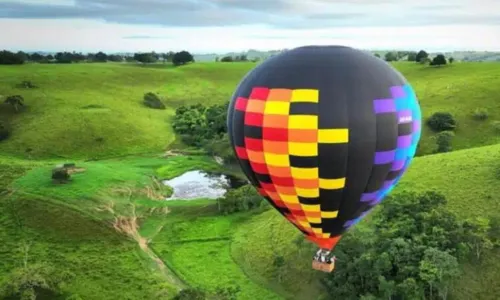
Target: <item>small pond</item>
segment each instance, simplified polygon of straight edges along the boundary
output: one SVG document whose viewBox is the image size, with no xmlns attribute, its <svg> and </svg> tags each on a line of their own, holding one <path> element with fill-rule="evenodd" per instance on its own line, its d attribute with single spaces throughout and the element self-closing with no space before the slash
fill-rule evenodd
<svg viewBox="0 0 500 300">
<path fill-rule="evenodd" d="M 223 196 L 229 188 L 237 188 L 246 184 L 247 184 L 246 180 L 243 180 L 231 175 L 216 173 L 210 173 L 198 170 L 190 171 L 172 179 L 163 181 L 163 183 L 173 188 L 173 193 L 171 197 L 167 198 L 167 200 L 176 200 L 178 199 L 187 200 L 203 198 L 216 199 Z"/>
</svg>

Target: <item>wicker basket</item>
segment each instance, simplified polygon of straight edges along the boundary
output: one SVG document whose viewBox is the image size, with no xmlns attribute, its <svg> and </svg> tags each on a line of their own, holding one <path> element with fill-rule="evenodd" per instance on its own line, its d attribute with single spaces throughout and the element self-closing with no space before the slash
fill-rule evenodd
<svg viewBox="0 0 500 300">
<path fill-rule="evenodd" d="M 322 262 L 314 260 L 313 259 L 312 266 L 313 269 L 329 273 L 333 271 L 335 267 L 335 262 L 333 261 L 330 263 Z"/>
</svg>

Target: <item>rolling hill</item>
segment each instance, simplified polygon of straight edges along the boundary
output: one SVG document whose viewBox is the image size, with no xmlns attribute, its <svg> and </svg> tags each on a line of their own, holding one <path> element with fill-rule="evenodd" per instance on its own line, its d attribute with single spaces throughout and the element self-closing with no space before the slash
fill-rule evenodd
<svg viewBox="0 0 500 300">
<path fill-rule="evenodd" d="M 31 262 L 47 264 L 75 279 L 62 288 L 63 295 L 48 295 L 47 299 L 65 299 L 69 296 L 86 299 L 113 299 L 119 293 L 127 299 L 170 299 L 181 287 L 192 286 L 215 293 L 224 286 L 239 289 L 239 299 L 301 299 L 321 294 L 318 278 L 323 275 L 310 271 L 310 254 L 305 246 L 300 253 L 288 245 L 304 240 L 274 211 L 257 211 L 227 216 L 218 215 L 214 202 L 202 199 L 194 201 L 158 201 L 166 191 L 158 186 L 158 179 L 172 178 L 192 169 L 228 172 L 209 157 L 199 156 L 164 157 L 162 153 L 177 141 L 170 124 L 176 108 L 182 105 L 202 103 L 209 105 L 228 101 L 239 80 L 256 64 L 252 63 L 197 63 L 177 68 L 162 64 L 145 65 L 108 63 L 94 64 L 0 66 L 0 96 L 23 95 L 27 109 L 16 114 L 7 104 L 0 104 L 0 120 L 13 132 L 8 139 L 0 142 L 0 240 L 4 241 L 0 246 L 0 283 L 8 279 L 7 274 L 22 267 L 27 247 Z M 393 64 L 414 86 L 421 103 L 424 119 L 439 111 L 451 112 L 459 122 L 451 153 L 431 155 L 435 147 L 434 134 L 425 127 L 418 156 L 395 192 L 436 189 L 448 197 L 448 207 L 460 217 L 480 215 L 497 216 L 500 208 L 499 152 L 500 134 L 491 123 L 500 119 L 500 104 L 497 97 L 500 84 L 500 63 L 461 63 L 435 68 L 407 62 Z M 465 274 L 452 292 L 455 299 L 498 299 L 500 295 L 497 285 L 500 253 L 493 251 L 481 265 L 464 265 Z M 56 163 L 74 162 L 85 171 L 74 175 L 71 184 L 56 187 L 50 183 L 50 170 Z M 158 93 L 166 105 L 166 110 L 153 110 L 142 105 L 142 96 L 148 92 Z M 276 278 L 278 273 L 271 260 L 275 251 L 285 254 L 287 263 L 280 283 Z M 474 110 L 479 108 L 488 110 L 488 119 L 480 121 L 473 118 Z M 24 90 L 15 86 L 23 80 L 31 80 L 38 88 Z"/>
<path fill-rule="evenodd" d="M 0 106 L 0 116 L 12 129 L 12 136 L 0 144 L 0 153 L 25 158 L 44 158 L 67 157 L 88 159 L 120 155 L 162 151 L 175 140 L 169 121 L 177 107 L 183 104 L 203 103 L 208 105 L 228 101 L 238 82 L 256 64 L 252 63 L 199 63 L 177 68 L 162 64 L 146 65 L 108 63 L 102 64 L 43 65 L 33 64 L 22 66 L 0 66 L 1 73 L 7 75 L 0 78 L 0 95 L 23 95 L 28 110 L 15 115 L 7 105 Z M 500 84 L 500 63 L 461 63 L 439 68 L 401 62 L 394 66 L 403 73 L 414 86 L 420 101 L 425 119 L 436 111 L 449 111 L 457 118 L 458 126 L 453 144 L 453 149 L 463 149 L 500 142 L 500 135 L 490 123 L 494 120 L 500 120 L 500 104 L 497 100 L 497 88 Z M 159 92 L 167 106 L 167 110 L 152 110 L 142 105 L 142 98 L 145 92 Z M 430 154 L 434 149 L 433 133 L 425 128 L 419 154 Z M 489 120 L 477 121 L 471 116 L 477 107 L 489 110 Z M 20 89 L 15 86 L 23 80 L 29 80 L 40 87 L 35 89 Z"/>
<path fill-rule="evenodd" d="M 489 146 L 416 158 L 398 186 L 394 190 L 394 194 L 405 191 L 422 192 L 435 189 L 446 196 L 449 209 L 462 218 L 478 216 L 497 216 L 500 209 L 500 180 L 498 176 L 500 168 L 500 145 Z M 254 281 L 261 283 L 284 295 L 305 293 L 314 295 L 318 288 L 315 284 L 321 275 L 309 268 L 312 253 L 305 251 L 299 253 L 293 245 L 302 237 L 295 228 L 288 223 L 276 211 L 269 211 L 253 218 L 245 224 L 239 227 L 234 236 L 233 255 L 237 261 L 241 262 L 242 268 Z M 496 283 L 500 278 L 500 250 L 491 253 L 480 265 L 464 265 L 464 274 L 452 292 L 453 299 L 499 299 L 500 289 Z M 283 282 L 279 283 L 276 278 L 277 271 L 272 262 L 274 252 L 285 256 L 287 263 Z M 369 225 L 369 220 L 364 220 L 359 225 Z M 308 286 L 303 283 L 310 282 Z"/>
</svg>

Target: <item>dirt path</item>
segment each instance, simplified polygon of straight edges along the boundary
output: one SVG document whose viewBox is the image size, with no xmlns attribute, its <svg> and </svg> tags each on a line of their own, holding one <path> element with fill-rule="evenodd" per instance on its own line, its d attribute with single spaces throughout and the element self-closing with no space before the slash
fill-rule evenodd
<svg viewBox="0 0 500 300">
<path fill-rule="evenodd" d="M 110 212 L 114 217 L 113 227 L 119 232 L 127 235 L 136 241 L 143 252 L 147 254 L 150 259 L 155 262 L 157 269 L 165 278 L 169 282 L 181 289 L 186 287 L 185 283 L 179 278 L 175 274 L 156 254 L 149 246 L 149 240 L 141 236 L 138 230 L 139 228 L 137 220 L 136 209 L 135 204 L 131 203 L 132 215 L 129 217 L 117 215 L 114 209 L 114 202 L 110 202 L 109 204 L 101 208 L 100 210 L 104 210 Z M 159 227 L 155 235 L 160 232 L 163 226 Z"/>
</svg>

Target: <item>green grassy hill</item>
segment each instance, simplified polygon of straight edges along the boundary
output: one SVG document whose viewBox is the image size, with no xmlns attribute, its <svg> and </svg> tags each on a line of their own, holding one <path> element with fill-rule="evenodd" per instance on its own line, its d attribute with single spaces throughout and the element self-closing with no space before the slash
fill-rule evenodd
<svg viewBox="0 0 500 300">
<path fill-rule="evenodd" d="M 0 120 L 13 130 L 11 137 L 0 143 L 0 240 L 5 241 L 0 246 L 0 283 L 13 270 L 22 266 L 23 245 L 30 244 L 29 256 L 33 263 L 44 263 L 72 273 L 76 279 L 63 288 L 62 292 L 88 299 L 113 299 L 119 293 L 125 299 L 169 299 L 180 287 L 191 286 L 214 292 L 221 287 L 239 288 L 239 299 L 305 299 L 321 294 L 318 280 L 322 275 L 310 270 L 311 255 L 305 242 L 300 253 L 288 245 L 303 243 L 303 238 L 274 211 L 246 213 L 220 217 L 212 200 L 161 202 L 168 189 L 158 186 L 157 178 L 172 178 L 192 169 L 225 171 L 211 159 L 201 156 L 161 157 L 161 153 L 176 141 L 170 122 L 176 107 L 186 104 L 227 102 L 240 79 L 253 67 L 255 63 L 198 63 L 177 68 L 161 65 L 109 64 L 92 64 L 0 66 L 0 95 L 23 95 L 27 109 L 17 114 L 7 105 L 0 105 Z M 490 122 L 500 119 L 500 103 L 496 100 L 500 83 L 500 63 L 461 63 L 439 68 L 401 62 L 394 64 L 416 88 L 425 118 L 437 111 L 449 111 L 459 122 L 452 148 L 466 150 L 417 158 L 395 192 L 406 190 L 419 191 L 435 188 L 447 195 L 450 209 L 462 217 L 497 214 L 499 208 L 500 180 L 498 176 L 500 146 L 485 146 L 500 142 L 500 133 L 495 132 Z M 453 292 L 457 299 L 496 299 L 500 297 L 497 285 L 500 253 L 493 253 L 480 265 L 462 266 L 466 272 Z M 50 181 L 50 170 L 56 163 L 74 162 L 86 172 L 75 174 L 70 184 L 55 187 Z M 153 110 L 142 105 L 142 96 L 147 92 L 158 92 L 167 106 L 167 110 Z M 430 154 L 434 148 L 433 133 L 425 128 L 419 154 Z M 287 263 L 280 271 L 272 265 L 275 253 L 285 253 Z M 476 108 L 487 108 L 490 113 L 486 121 L 473 120 L 472 114 Z M 20 89 L 15 86 L 23 80 L 29 80 L 40 87 L 35 89 Z M 107 159 L 85 161 L 92 158 Z"/>
<path fill-rule="evenodd" d="M 0 143 L 0 153 L 24 157 L 40 158 L 55 157 L 88 158 L 161 151 L 175 140 L 169 121 L 176 107 L 183 104 L 205 103 L 210 104 L 228 101 L 238 82 L 256 64 L 252 63 L 201 63 L 175 68 L 168 65 L 157 64 L 148 66 L 129 64 L 108 64 L 41 65 L 31 64 L 20 66 L 0 66 L 0 96 L 19 94 L 25 98 L 27 111 L 17 114 L 12 114 L 12 109 L 4 105 L 0 106 L 0 117 L 12 127 L 13 133 L 10 139 Z M 500 63 L 461 63 L 439 68 L 433 68 L 412 63 L 399 63 L 394 64 L 414 86 L 421 102 L 424 118 L 437 111 L 449 111 L 455 115 L 459 124 L 453 148 L 460 149 L 500 142 L 500 136 L 491 125 L 491 120 L 500 120 L 500 104 L 497 100 L 496 87 L 500 86 Z M 153 110 L 142 105 L 142 96 L 149 91 L 159 93 L 167 106 L 167 110 Z M 432 133 L 424 129 L 420 153 L 431 153 L 435 142 L 431 139 Z M 491 115 L 487 121 L 476 121 L 471 117 L 475 108 L 487 108 Z M 30 80 L 40 87 L 36 89 L 20 89 L 15 86 L 23 80 Z"/>
<path fill-rule="evenodd" d="M 393 193 L 405 191 L 421 192 L 434 189 L 442 193 L 447 197 L 449 209 L 462 218 L 497 215 L 500 210 L 500 180 L 498 176 L 500 168 L 500 144 L 484 147 L 416 158 L 407 173 Z M 233 255 L 242 264 L 242 268 L 257 282 L 261 282 L 279 292 L 295 293 L 317 291 L 318 287 L 313 284 L 322 276 L 310 268 L 311 252 L 297 252 L 295 244 L 301 236 L 295 228 L 274 211 L 269 211 L 254 218 L 249 222 L 239 228 L 235 235 Z M 492 253 L 479 265 L 464 265 L 464 274 L 453 291 L 453 299 L 499 299 L 500 289 L 496 283 L 500 280 L 500 250 Z M 275 251 L 286 257 L 285 275 L 282 283 L 276 281 L 277 271 L 272 262 Z M 368 225 L 369 221 L 365 220 L 358 224 L 358 227 Z M 303 283 L 310 281 L 310 285 Z"/>
</svg>

